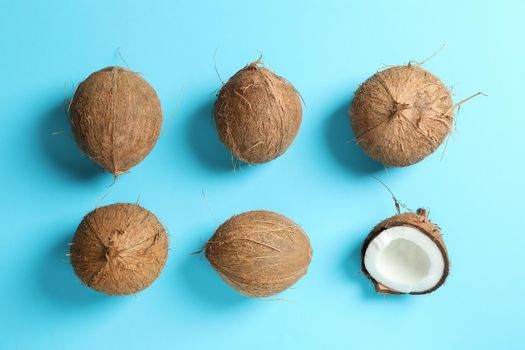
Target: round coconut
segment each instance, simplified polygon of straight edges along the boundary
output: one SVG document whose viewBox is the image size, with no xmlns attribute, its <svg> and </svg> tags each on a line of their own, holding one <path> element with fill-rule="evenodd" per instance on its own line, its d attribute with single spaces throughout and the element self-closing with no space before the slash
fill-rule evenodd
<svg viewBox="0 0 525 350">
<path fill-rule="evenodd" d="M 312 257 L 312 251 L 308 237 L 300 227 L 289 219 L 279 214 L 268 211 L 251 211 L 233 217 L 221 225 L 210 240 L 206 243 L 205 250 L 206 257 L 217 272 L 227 283 L 242 294 L 253 297 L 264 297 L 274 295 L 283 291 L 291 286 L 306 273 Z"/>
<path fill-rule="evenodd" d="M 296 90 L 288 81 L 259 65 L 259 62 L 254 62 L 241 69 L 224 84 L 217 96 L 214 108 L 215 121 L 220 140 L 238 159 L 251 164 L 256 164 L 270 161 L 283 154 L 291 144 L 296 136 L 300 127 L 302 118 L 302 110 L 300 98 Z"/>
<path fill-rule="evenodd" d="M 450 262 L 448 256 L 447 249 L 439 228 L 429 220 L 424 209 L 419 209 L 416 213 L 411 212 L 399 214 L 389 218 L 376 225 L 364 241 L 361 252 L 362 271 L 373 283 L 378 293 L 393 294 L 429 294 L 443 285 L 449 273 Z"/>
<path fill-rule="evenodd" d="M 86 215 L 77 228 L 71 247 L 71 262 L 77 276 L 89 287 L 101 292 L 111 295 L 127 295 L 136 293 L 148 287 L 158 277 L 166 262 L 168 251 L 168 238 L 165 229 L 154 214 L 138 205 L 119 203 L 98 208 Z"/>
<path fill-rule="evenodd" d="M 369 156 L 387 166 L 406 166 L 419 162 L 437 149 L 449 133 L 453 125 L 453 106 L 450 92 L 438 78 L 429 72 L 417 66 L 407 65 L 390 68 L 377 73 L 363 83 L 356 92 L 350 108 L 350 121 L 357 142 Z"/>
<path fill-rule="evenodd" d="M 146 157 L 155 145 L 160 133 L 162 122 L 162 114 L 160 102 L 154 89 L 138 74 L 122 67 L 107 67 L 92 74 L 78 86 L 69 107 L 70 122 L 75 139 L 82 151 L 101 166 L 116 176 L 126 172 Z"/>
</svg>

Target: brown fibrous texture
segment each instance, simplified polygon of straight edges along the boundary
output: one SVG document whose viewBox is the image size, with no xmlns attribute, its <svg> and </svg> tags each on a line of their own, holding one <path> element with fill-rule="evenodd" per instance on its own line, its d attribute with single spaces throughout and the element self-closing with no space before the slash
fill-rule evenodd
<svg viewBox="0 0 525 350">
<path fill-rule="evenodd" d="M 391 289 L 377 282 L 367 271 L 364 262 L 365 254 L 370 242 L 385 230 L 397 226 L 407 226 L 414 227 L 427 236 L 437 245 L 443 257 L 444 263 L 444 271 L 440 280 L 432 288 L 425 291 L 409 293 L 414 295 L 423 294 L 427 294 L 432 292 L 439 288 L 445 281 L 449 273 L 450 263 L 448 256 L 447 249 L 441 233 L 439 227 L 428 219 L 427 214 L 425 209 L 420 208 L 415 212 L 409 212 L 396 215 L 386 219 L 375 226 L 366 238 L 362 246 L 361 255 L 361 262 L 362 270 L 366 277 L 370 279 L 374 285 L 377 292 L 387 294 L 402 294 L 397 291 Z"/>
<path fill-rule="evenodd" d="M 419 162 L 437 149 L 452 129 L 453 123 L 453 105 L 450 93 L 441 80 L 429 72 L 415 65 L 397 66 L 378 72 L 363 83 L 356 92 L 350 107 L 350 121 L 357 142 L 369 156 L 387 166 L 406 166 Z"/>
<path fill-rule="evenodd" d="M 168 251 L 168 238 L 165 229 L 154 214 L 138 205 L 132 204 L 119 203 L 98 208 L 86 215 L 77 228 L 71 247 L 71 262 L 77 276 L 89 287 L 101 292 L 111 295 L 127 295 L 136 293 L 148 287 L 158 277 L 166 262 Z"/>
<path fill-rule="evenodd" d="M 69 117 L 75 139 L 83 152 L 105 169 L 115 175 L 124 173 L 144 159 L 150 152 L 154 146 L 159 136 L 162 123 L 162 112 L 160 102 L 154 89 L 138 74 L 122 67 L 107 67 L 92 74 L 77 87 L 69 108 Z"/>
<path fill-rule="evenodd" d="M 250 64 L 239 71 L 228 80 L 219 91 L 214 108 L 215 121 L 220 140 L 237 158 L 251 164 L 256 164 L 270 161 L 283 154 L 291 144 L 296 136 L 300 127 L 302 118 L 302 110 L 300 98 L 294 87 L 287 81 L 264 67 L 258 61 Z"/>
<path fill-rule="evenodd" d="M 268 211 L 251 211 L 233 217 L 221 225 L 210 240 L 206 243 L 205 252 L 207 258 L 213 267 L 226 282 L 242 294 L 253 297 L 264 297 L 274 295 L 283 291 L 291 286 L 306 273 L 312 257 L 312 251 L 308 237 L 300 227 L 289 219 L 279 214 Z"/>
</svg>

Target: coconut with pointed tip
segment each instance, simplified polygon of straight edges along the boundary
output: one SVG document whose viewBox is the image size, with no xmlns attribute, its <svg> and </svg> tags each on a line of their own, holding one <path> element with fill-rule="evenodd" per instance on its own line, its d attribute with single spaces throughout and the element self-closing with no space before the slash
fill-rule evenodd
<svg viewBox="0 0 525 350">
<path fill-rule="evenodd" d="M 450 264 L 446 247 L 438 226 L 432 223 L 428 218 L 424 209 L 419 209 L 416 213 L 410 212 L 393 216 L 379 223 L 370 233 L 364 241 L 361 252 L 362 264 L 362 271 L 373 283 L 377 292 L 389 294 L 425 294 L 433 292 L 443 284 L 448 276 Z"/>
<path fill-rule="evenodd" d="M 239 159 L 248 163 L 253 164 L 268 162 L 283 154 L 291 144 L 296 136 L 300 127 L 302 118 L 302 110 L 300 98 L 294 87 L 286 80 L 264 67 L 258 61 L 250 64 L 239 71 L 228 80 L 219 91 L 214 107 L 215 122 L 221 142 Z"/>
<path fill-rule="evenodd" d="M 367 80 L 357 89 L 350 108 L 350 121 L 357 142 L 368 155 L 386 166 L 406 166 L 419 162 L 437 149 L 450 132 L 453 124 L 453 105 L 450 93 L 441 80 L 429 72 L 415 65 L 393 67 L 379 72 Z"/>
<path fill-rule="evenodd" d="M 127 295 L 136 293 L 148 287 L 158 277 L 166 262 L 168 251 L 168 240 L 166 231 L 154 214 L 136 204 L 120 203 L 97 208 L 84 217 L 77 229 L 72 242 L 70 255 L 74 271 L 84 284 L 98 291 L 111 295 Z"/>
<path fill-rule="evenodd" d="M 265 297 L 280 293 L 291 286 L 306 274 L 312 257 L 312 251 L 308 237 L 300 227 L 289 219 L 279 214 L 269 211 L 260 210 L 247 212 L 233 217 L 221 225 L 210 240 L 205 244 L 205 254 L 212 266 L 227 283 L 242 294 L 253 297 Z"/>
<path fill-rule="evenodd" d="M 69 108 L 70 122 L 76 142 L 84 153 L 108 171 L 116 176 L 126 172 L 145 158 L 155 145 L 160 133 L 162 122 L 162 114 L 160 102 L 154 89 L 138 74 L 122 67 L 107 67 L 92 74 L 77 87 Z"/>
</svg>

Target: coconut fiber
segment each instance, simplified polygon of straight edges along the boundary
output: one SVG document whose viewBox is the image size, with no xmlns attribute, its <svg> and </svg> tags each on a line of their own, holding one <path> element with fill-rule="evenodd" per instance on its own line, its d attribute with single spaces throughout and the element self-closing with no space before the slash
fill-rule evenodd
<svg viewBox="0 0 525 350">
<path fill-rule="evenodd" d="M 428 290 L 420 292 L 414 292 L 409 294 L 427 294 L 432 292 L 439 288 L 445 281 L 449 273 L 450 263 L 445 243 L 442 237 L 439 227 L 431 222 L 427 217 L 425 209 L 420 208 L 416 213 L 410 212 L 399 214 L 384 220 L 374 227 L 365 240 L 362 247 L 361 254 L 362 270 L 366 277 L 370 279 L 373 283 L 377 292 L 388 294 L 400 294 L 398 291 L 392 290 L 376 281 L 367 271 L 364 262 L 365 254 L 370 243 L 375 238 L 385 230 L 397 226 L 410 226 L 415 228 L 430 238 L 438 247 L 443 257 L 444 263 L 444 271 L 442 276 L 438 283 Z"/>
<path fill-rule="evenodd" d="M 377 73 L 363 83 L 356 92 L 350 108 L 350 119 L 354 134 L 357 142 L 369 156 L 387 166 L 406 166 L 419 162 L 437 149 L 451 130 L 453 123 L 453 107 L 450 93 L 441 81 L 431 73 L 417 66 L 409 65 L 390 68 Z"/>
<path fill-rule="evenodd" d="M 146 288 L 158 277 L 166 262 L 168 250 L 168 238 L 164 228 L 155 215 L 140 206 L 133 204 L 118 203 L 96 209 L 84 217 L 77 229 L 71 247 L 71 262 L 78 277 L 89 287 L 101 292 L 111 295 L 127 295 L 136 293 Z"/>
<path fill-rule="evenodd" d="M 214 109 L 215 121 L 219 136 L 223 144 L 240 160 L 253 164 L 268 162 L 283 154 L 293 141 L 300 127 L 302 116 L 302 110 L 299 95 L 291 84 L 271 71 L 261 66 L 259 61 L 250 64 L 239 71 L 224 84 L 218 94 Z"/>
<path fill-rule="evenodd" d="M 153 148 L 159 136 L 162 123 L 162 113 L 160 103 L 155 91 L 140 75 L 122 67 L 107 67 L 90 75 L 87 79 L 80 84 L 75 93 L 69 108 L 70 121 L 75 139 L 83 152 L 105 169 L 115 175 L 122 174 L 140 162 Z"/>
<path fill-rule="evenodd" d="M 286 217 L 270 211 L 251 211 L 233 217 L 221 225 L 210 240 L 206 243 L 205 252 L 207 258 L 213 267 L 226 282 L 241 293 L 253 297 L 265 297 L 279 293 L 290 287 L 306 273 L 312 256 L 312 251 L 308 237 L 300 227 Z"/>
</svg>

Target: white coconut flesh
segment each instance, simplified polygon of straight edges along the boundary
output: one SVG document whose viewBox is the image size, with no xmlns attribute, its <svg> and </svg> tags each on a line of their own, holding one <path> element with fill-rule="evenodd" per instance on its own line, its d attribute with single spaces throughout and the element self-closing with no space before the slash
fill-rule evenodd
<svg viewBox="0 0 525 350">
<path fill-rule="evenodd" d="M 439 282 L 443 275 L 445 266 L 444 258 L 437 244 L 424 233 L 415 227 L 407 226 L 397 226 L 386 229 L 379 234 L 368 244 L 364 258 L 364 266 L 373 279 L 388 288 L 403 293 L 412 293 L 423 292 L 431 289 Z"/>
</svg>

